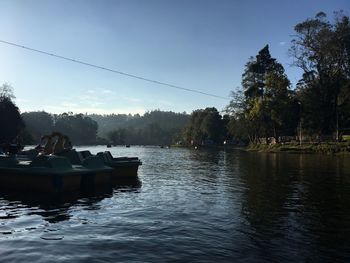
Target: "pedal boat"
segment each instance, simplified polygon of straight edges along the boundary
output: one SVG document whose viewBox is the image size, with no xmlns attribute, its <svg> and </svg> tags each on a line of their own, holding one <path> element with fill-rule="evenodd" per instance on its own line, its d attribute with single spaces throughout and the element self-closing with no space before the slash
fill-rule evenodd
<svg viewBox="0 0 350 263">
<path fill-rule="evenodd" d="M 61 156 L 68 159 L 72 164 L 74 168 L 85 168 L 92 172 L 87 176 L 82 177 L 81 185 L 83 190 L 90 189 L 96 186 L 98 186 L 110 184 L 111 180 L 111 174 L 113 170 L 111 167 L 106 165 L 100 157 L 89 154 L 84 156 L 82 153 L 75 150 L 71 150 L 69 151 L 60 153 L 60 157 Z"/>
<path fill-rule="evenodd" d="M 121 179 L 128 179 L 137 178 L 138 176 L 138 167 L 143 164 L 142 163 L 138 157 L 116 157 L 118 158 L 113 157 L 111 153 L 108 151 L 103 152 L 97 153 L 97 156 L 101 156 L 99 157 L 104 161 L 105 165 L 112 167 L 113 169 L 111 178 L 113 182 L 115 182 Z"/>
<path fill-rule="evenodd" d="M 87 169 L 92 172 L 90 175 L 82 177 L 81 188 L 84 190 L 90 190 L 97 187 L 106 186 L 110 184 L 111 182 L 111 177 L 113 169 L 110 167 L 104 164 L 104 163 L 99 157 L 95 156 L 91 155 L 93 156 L 89 156 L 81 161 L 81 164 L 76 164 L 72 166 L 77 168 L 82 167 L 83 167 Z"/>
<path fill-rule="evenodd" d="M 92 155 L 90 151 L 81 151 L 71 150 L 60 155 L 68 158 L 73 165 L 84 165 L 89 168 L 98 167 L 106 167 L 106 166 L 111 168 L 110 175 L 110 179 L 113 184 L 120 181 L 123 179 L 134 179 L 138 177 L 138 167 L 143 164 L 138 157 L 122 157 L 114 158 L 109 151 L 101 152 L 97 153 L 97 155 Z M 93 164 L 88 165 L 86 164 L 93 161 L 86 161 L 92 158 L 94 158 Z M 101 161 L 97 161 L 98 158 Z M 97 181 L 100 180 L 96 178 Z"/>
<path fill-rule="evenodd" d="M 35 158 L 32 160 L 23 160 L 10 156 L 0 156 L 0 188 L 23 191 L 38 192 L 47 192 L 51 193 L 76 191 L 80 189 L 82 176 L 87 176 L 94 172 L 84 167 L 73 167 L 69 161 L 66 158 L 57 156 L 47 156 L 43 155 Z"/>
</svg>

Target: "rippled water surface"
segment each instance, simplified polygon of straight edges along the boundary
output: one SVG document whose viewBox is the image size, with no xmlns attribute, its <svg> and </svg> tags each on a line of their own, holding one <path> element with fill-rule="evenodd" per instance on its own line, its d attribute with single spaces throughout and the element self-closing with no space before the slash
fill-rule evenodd
<svg viewBox="0 0 350 263">
<path fill-rule="evenodd" d="M 350 262 L 350 158 L 314 155 L 249 153 L 237 150 L 213 150 L 163 149 L 155 147 L 115 147 L 110 149 L 115 156 L 139 156 L 143 163 L 139 170 L 139 181 L 87 194 L 73 194 L 61 196 L 46 196 L 0 193 L 0 262 L 221 262 Z M 106 147 L 81 147 L 93 152 L 104 151 Z"/>
</svg>

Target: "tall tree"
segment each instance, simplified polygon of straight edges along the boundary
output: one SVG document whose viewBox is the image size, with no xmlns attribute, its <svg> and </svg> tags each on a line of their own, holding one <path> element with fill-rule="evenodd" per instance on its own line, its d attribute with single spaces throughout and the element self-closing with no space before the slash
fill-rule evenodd
<svg viewBox="0 0 350 263">
<path fill-rule="evenodd" d="M 189 123 L 183 132 L 185 139 L 188 143 L 192 142 L 195 144 L 202 144 L 208 141 L 212 141 L 213 143 L 220 144 L 222 143 L 224 135 L 225 135 L 224 122 L 221 115 L 219 113 L 216 108 L 207 108 L 205 109 L 200 109 L 192 112 Z"/>
<path fill-rule="evenodd" d="M 305 20 L 295 26 L 295 34 L 290 51 L 291 56 L 294 58 L 294 65 L 300 68 L 304 71 L 303 77 L 299 83 L 299 90 L 300 100 L 303 105 L 304 115 L 307 120 L 305 123 L 313 133 L 330 134 L 338 130 L 339 116 L 345 113 L 340 113 L 341 107 L 349 97 L 349 87 L 350 29 L 349 18 L 340 12 L 336 13 L 335 24 L 328 21 L 325 13 L 320 12 L 314 18 Z"/>
<path fill-rule="evenodd" d="M 287 122 L 286 111 L 290 103 L 291 95 L 289 88 L 290 84 L 283 67 L 276 59 L 271 57 L 268 45 L 262 48 L 254 59 L 252 56 L 246 65 L 245 70 L 242 76 L 242 95 L 239 103 L 232 101 L 229 107 L 234 108 L 239 104 L 240 110 L 236 111 L 240 113 L 231 124 L 231 128 L 233 123 L 237 124 L 245 125 L 249 132 L 248 136 L 252 142 L 258 142 L 260 137 L 268 137 L 273 136 L 277 139 L 285 127 Z M 238 131 L 243 129 L 232 129 Z"/>
<path fill-rule="evenodd" d="M 269 119 L 271 126 L 274 138 L 278 141 L 279 135 L 285 135 L 283 136 L 294 134 L 295 130 L 294 130 L 299 120 L 299 113 L 296 107 L 296 102 L 294 98 L 294 93 L 290 89 L 290 82 L 287 77 L 283 71 L 267 73 L 265 77 L 266 82 L 265 95 L 264 102 L 265 100 L 267 114 L 269 115 Z"/>
<path fill-rule="evenodd" d="M 12 87 L 6 84 L 5 84 L 0 87 L 0 123 L 1 127 L 0 132 L 0 143 L 6 142 L 7 143 L 11 143 L 18 136 L 20 132 L 24 127 L 24 123 L 22 119 L 18 108 L 12 100 L 14 98 L 13 94 Z"/>
<path fill-rule="evenodd" d="M 15 97 L 14 95 L 12 86 L 7 83 L 5 83 L 1 86 L 0 87 L 0 97 L 6 97 L 12 100 L 16 98 Z"/>
<path fill-rule="evenodd" d="M 72 142 L 76 144 L 94 144 L 96 141 L 98 125 L 95 121 L 88 117 L 82 114 L 65 113 L 54 116 L 54 129 L 65 134 L 69 136 Z"/>
<path fill-rule="evenodd" d="M 26 130 L 32 137 L 35 142 L 38 142 L 43 135 L 45 134 L 49 134 L 53 131 L 54 127 L 53 119 L 52 115 L 44 111 L 39 111 L 37 112 L 28 112 L 22 113 L 22 117 L 26 125 Z"/>
</svg>

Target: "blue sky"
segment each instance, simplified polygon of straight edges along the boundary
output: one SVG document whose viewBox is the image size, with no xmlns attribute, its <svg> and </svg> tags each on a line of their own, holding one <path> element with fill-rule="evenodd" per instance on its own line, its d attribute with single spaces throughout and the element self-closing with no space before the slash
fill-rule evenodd
<svg viewBox="0 0 350 263">
<path fill-rule="evenodd" d="M 271 55 L 283 64 L 291 81 L 294 85 L 300 76 L 300 71 L 290 66 L 293 60 L 287 56 L 294 25 L 323 11 L 332 19 L 333 12 L 342 9 L 349 15 L 350 1 L 332 0 L 257 1 L 195 0 L 134 0 L 94 1 L 90 0 L 50 1 L 0 0 L 0 39 L 125 72 L 191 89 L 228 97 L 231 91 L 240 85 L 242 71 L 250 56 L 255 56 L 260 49 L 269 43 Z M 221 111 L 229 101 L 174 89 L 123 76 L 46 56 L 0 43 L 0 84 L 7 82 L 15 88 L 16 102 L 22 112 L 40 110 L 56 113 L 71 111 L 86 113 L 143 113 L 148 110 L 158 109 L 189 113 L 197 108 L 216 107 Z"/>
</svg>

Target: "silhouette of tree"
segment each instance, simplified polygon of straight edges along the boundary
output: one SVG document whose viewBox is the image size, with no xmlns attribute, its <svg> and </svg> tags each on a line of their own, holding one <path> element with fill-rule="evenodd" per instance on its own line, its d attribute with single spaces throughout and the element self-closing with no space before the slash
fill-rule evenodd
<svg viewBox="0 0 350 263">
<path fill-rule="evenodd" d="M 191 117 L 189 123 L 183 132 L 184 138 L 187 143 L 192 143 L 199 145 L 210 141 L 217 144 L 221 144 L 223 140 L 225 133 L 224 122 L 221 115 L 219 113 L 216 108 L 207 108 L 205 109 L 200 109 L 192 112 Z"/>
<path fill-rule="evenodd" d="M 114 145 L 123 145 L 125 144 L 126 130 L 123 128 L 121 128 L 117 130 L 114 130 L 108 133 L 108 138 L 113 144 Z"/>
<path fill-rule="evenodd" d="M 16 98 L 15 97 L 14 95 L 12 86 L 7 83 L 5 83 L 1 86 L 0 87 L 0 97 L 6 97 L 12 100 Z"/>
<path fill-rule="evenodd" d="M 174 138 L 179 135 L 189 120 L 189 115 L 185 113 L 178 113 L 167 111 L 153 110 L 155 111 L 146 112 L 142 117 L 138 114 L 132 115 L 121 114 L 101 115 L 88 115 L 98 123 L 99 128 L 98 132 L 99 136 L 108 138 L 112 144 L 129 144 L 152 145 L 166 145 L 171 144 Z"/>
<path fill-rule="evenodd" d="M 292 46 L 290 50 L 290 54 L 294 59 L 294 65 L 302 69 L 304 72 L 302 79 L 298 82 L 298 96 L 303 105 L 303 115 L 305 126 L 311 132 L 319 134 L 331 134 L 338 131 L 339 120 L 345 121 L 349 119 L 348 106 L 350 102 L 350 27 L 349 18 L 341 12 L 336 13 L 335 24 L 328 21 L 325 13 L 320 12 L 314 18 L 305 20 L 295 26 L 295 30 L 296 34 L 292 42 Z"/>
<path fill-rule="evenodd" d="M 38 142 L 43 135 L 46 134 L 50 134 L 54 129 L 54 125 L 52 115 L 44 111 L 39 111 L 37 112 L 28 112 L 22 113 L 22 117 L 24 122 L 25 122 L 26 128 L 26 132 L 31 135 L 32 139 L 36 142 Z"/>
<path fill-rule="evenodd" d="M 93 120 L 89 117 L 83 114 L 63 113 L 64 114 L 54 115 L 54 130 L 62 133 L 68 135 L 73 143 L 81 145 L 82 144 L 95 144 L 96 142 L 98 126 L 97 122 Z"/>
<path fill-rule="evenodd" d="M 22 119 L 18 108 L 12 100 L 11 98 L 14 98 L 12 88 L 8 84 L 4 84 L 4 85 L 0 87 L 0 127 L 1 125 L 0 134 L 0 142 L 4 143 L 9 143 L 13 142 L 15 138 L 19 135 L 20 131 L 25 127 L 24 123 Z"/>
<path fill-rule="evenodd" d="M 290 125 L 291 119 L 289 115 L 292 102 L 293 95 L 290 89 L 290 83 L 286 75 L 283 67 L 276 59 L 271 57 L 267 44 L 255 57 L 251 57 L 246 65 L 245 70 L 242 76 L 242 90 L 233 94 L 233 99 L 227 108 L 232 117 L 228 128 L 232 137 L 236 137 L 244 140 L 248 137 L 251 142 L 257 143 L 261 137 L 266 137 L 266 142 L 268 137 L 275 137 L 277 141 L 280 135 L 290 129 Z M 242 127 L 234 127 L 239 125 Z M 293 122 L 294 127 L 296 122 Z"/>
</svg>

